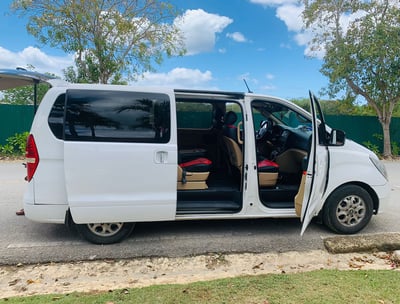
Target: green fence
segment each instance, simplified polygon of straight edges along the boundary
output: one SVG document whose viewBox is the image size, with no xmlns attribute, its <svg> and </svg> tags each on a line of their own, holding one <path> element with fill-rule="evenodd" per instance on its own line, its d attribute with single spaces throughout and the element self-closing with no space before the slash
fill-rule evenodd
<svg viewBox="0 0 400 304">
<path fill-rule="evenodd" d="M 6 139 L 12 136 L 17 133 L 21 133 L 29 130 L 31 126 L 34 114 L 33 106 L 23 105 L 8 105 L 0 104 L 0 145 L 4 145 L 6 143 Z"/>
<path fill-rule="evenodd" d="M 326 117 L 326 121 L 329 126 L 333 128 L 342 130 L 346 132 L 346 137 L 355 141 L 361 144 L 368 142 L 378 146 L 380 151 L 383 152 L 383 136 L 381 124 L 379 122 L 377 117 L 371 116 L 338 116 L 328 115 Z M 396 142 L 398 147 L 400 142 L 400 118 L 394 117 L 391 122 L 390 128 L 391 132 L 391 142 Z"/>
<path fill-rule="evenodd" d="M 382 128 L 377 118 L 372 116 L 339 116 L 327 115 L 326 120 L 328 125 L 334 128 L 344 130 L 346 133 L 346 137 L 351 139 L 361 144 L 369 141 L 370 143 L 378 146 L 382 151 L 382 140 L 379 140 L 376 135 L 382 136 Z M 34 113 L 33 106 L 21 105 L 4 105 L 0 104 L 0 145 L 5 144 L 8 137 L 12 136 L 16 133 L 21 133 L 25 131 L 29 131 L 33 119 Z M 391 141 L 397 143 L 400 147 L 400 118 L 392 118 L 391 127 Z M 190 117 L 190 119 L 200 119 L 204 117 L 196 113 L 196 115 Z"/>
</svg>

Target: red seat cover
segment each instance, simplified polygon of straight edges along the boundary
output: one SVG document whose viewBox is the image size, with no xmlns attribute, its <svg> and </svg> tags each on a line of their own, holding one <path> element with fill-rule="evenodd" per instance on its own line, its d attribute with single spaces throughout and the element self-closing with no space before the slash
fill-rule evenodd
<svg viewBox="0 0 400 304">
<path fill-rule="evenodd" d="M 270 173 L 278 172 L 279 168 L 279 165 L 276 163 L 270 160 L 265 159 L 258 162 L 258 171 L 261 172 L 272 172 Z"/>
</svg>

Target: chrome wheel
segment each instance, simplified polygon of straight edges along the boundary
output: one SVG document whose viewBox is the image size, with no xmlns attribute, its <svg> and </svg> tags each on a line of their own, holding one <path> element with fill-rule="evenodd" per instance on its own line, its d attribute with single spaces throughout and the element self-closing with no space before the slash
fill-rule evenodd
<svg viewBox="0 0 400 304">
<path fill-rule="evenodd" d="M 122 222 L 118 223 L 95 223 L 87 224 L 89 230 L 94 234 L 101 237 L 108 237 L 112 236 L 116 234 L 121 230 L 123 226 Z"/>
<path fill-rule="evenodd" d="M 362 222 L 366 215 L 366 208 L 367 210 L 366 204 L 363 199 L 359 196 L 355 195 L 351 195 L 344 198 L 339 202 L 336 212 L 336 216 L 339 222 L 343 225 L 349 227 L 355 226 Z"/>
<path fill-rule="evenodd" d="M 99 223 L 81 224 L 75 225 L 78 231 L 84 238 L 93 243 L 98 244 L 111 244 L 116 243 L 121 241 L 125 238 L 130 235 L 135 225 L 131 222 L 117 222 L 115 223 Z"/>
<path fill-rule="evenodd" d="M 363 188 L 357 185 L 353 185 L 345 185 L 337 189 L 330 195 L 326 201 L 322 211 L 322 219 L 325 225 L 336 233 L 347 234 L 352 234 L 357 232 L 364 228 L 369 223 L 374 211 L 373 201 L 371 195 Z"/>
</svg>

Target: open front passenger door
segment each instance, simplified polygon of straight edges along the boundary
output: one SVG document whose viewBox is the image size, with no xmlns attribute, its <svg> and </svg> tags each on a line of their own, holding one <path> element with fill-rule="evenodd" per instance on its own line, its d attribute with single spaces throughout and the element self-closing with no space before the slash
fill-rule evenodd
<svg viewBox="0 0 400 304">
<path fill-rule="evenodd" d="M 308 158 L 308 162 L 301 214 L 302 227 L 301 234 L 302 235 L 314 216 L 316 216 L 323 206 L 322 198 L 326 190 L 328 181 L 329 165 L 329 153 L 326 127 L 322 111 L 319 103 L 316 97 L 309 91 L 312 115 L 312 138 L 311 149 Z M 320 120 L 317 119 L 317 113 L 320 119 Z"/>
</svg>

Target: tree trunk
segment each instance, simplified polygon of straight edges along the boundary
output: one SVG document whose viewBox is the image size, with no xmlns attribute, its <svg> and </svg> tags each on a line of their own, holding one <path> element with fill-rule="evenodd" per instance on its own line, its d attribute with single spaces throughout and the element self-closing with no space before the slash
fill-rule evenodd
<svg viewBox="0 0 400 304">
<path fill-rule="evenodd" d="M 390 130 L 390 120 L 385 120 L 381 122 L 381 123 L 383 131 L 383 157 L 386 158 L 391 157 L 392 155 L 391 149 Z"/>
</svg>

